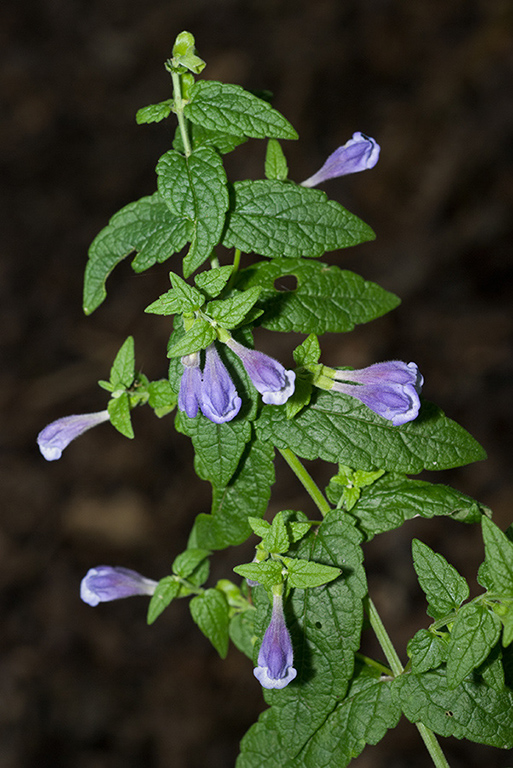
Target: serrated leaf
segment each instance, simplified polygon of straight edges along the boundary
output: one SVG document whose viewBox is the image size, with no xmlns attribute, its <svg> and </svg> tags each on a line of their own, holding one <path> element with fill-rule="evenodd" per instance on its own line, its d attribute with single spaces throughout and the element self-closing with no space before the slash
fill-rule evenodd
<svg viewBox="0 0 513 768">
<path fill-rule="evenodd" d="M 484 606 L 474 602 L 460 608 L 458 612 L 451 631 L 447 661 L 447 684 L 449 688 L 454 688 L 462 682 L 469 673 L 483 662 L 499 638 L 501 627 L 500 619 Z"/>
<path fill-rule="evenodd" d="M 353 471 L 351 467 L 339 465 L 339 472 L 333 477 L 332 477 L 326 491 L 328 499 L 339 508 L 345 507 L 346 511 L 351 511 L 360 497 L 361 489 L 372 484 L 384 474 L 384 470 L 377 470 L 373 472 L 366 472 L 362 470 Z"/>
<path fill-rule="evenodd" d="M 233 272 L 233 265 L 222 266 L 214 269 L 207 270 L 196 275 L 194 280 L 198 288 L 205 292 L 210 298 L 214 298 L 219 295 L 226 285 Z"/>
<path fill-rule="evenodd" d="M 318 587 L 327 584 L 340 576 L 342 572 L 340 568 L 329 566 L 299 558 L 285 558 L 284 561 L 287 567 L 287 582 L 289 587 L 302 589 Z"/>
<path fill-rule="evenodd" d="M 505 648 L 509 646 L 513 640 L 513 602 L 505 607 L 505 610 L 499 617 L 504 627 L 503 632 L 502 643 Z"/>
<path fill-rule="evenodd" d="M 436 668 L 447 659 L 448 642 L 442 637 L 426 629 L 420 629 L 408 643 L 407 648 L 407 653 L 411 660 L 411 664 L 413 673 L 418 674 Z"/>
<path fill-rule="evenodd" d="M 178 581 L 171 576 L 167 576 L 160 580 L 150 601 L 148 608 L 147 623 L 152 624 L 169 604 L 177 597 L 180 590 L 180 585 Z"/>
<path fill-rule="evenodd" d="M 503 692 L 505 685 L 505 673 L 502 658 L 502 652 L 499 645 L 493 648 L 491 652 L 482 664 L 476 669 L 476 673 L 481 676 L 485 684 L 493 688 L 499 692 Z"/>
<path fill-rule="evenodd" d="M 216 331 L 210 323 L 199 316 L 194 321 L 190 329 L 176 340 L 174 335 L 171 336 L 167 352 L 167 357 L 181 357 L 206 348 L 217 338 Z"/>
<path fill-rule="evenodd" d="M 482 524 L 483 537 L 485 548 L 485 562 L 488 568 L 487 572 L 493 589 L 499 594 L 513 597 L 513 544 L 506 535 L 491 520 L 483 517 Z"/>
<path fill-rule="evenodd" d="M 172 149 L 162 156 L 157 164 L 158 186 L 162 198 L 173 215 L 188 220 L 192 226 L 191 246 L 183 262 L 184 277 L 188 277 L 209 257 L 214 246 L 218 244 L 224 226 L 225 214 L 228 208 L 228 195 L 226 185 L 226 176 L 221 158 L 213 148 L 204 146 L 197 149 L 187 158 Z"/>
<path fill-rule="evenodd" d="M 89 249 L 84 281 L 83 307 L 85 314 L 90 314 L 102 303 L 106 296 L 105 283 L 115 266 L 133 251 L 139 252 L 132 262 L 132 268 L 137 272 L 143 271 L 157 262 L 162 262 L 183 248 L 192 233 L 191 222 L 173 215 L 158 194 L 150 196 L 144 197 L 124 207 L 111 218 L 108 224 L 93 241 Z"/>
<path fill-rule="evenodd" d="M 419 675 L 403 674 L 394 681 L 392 690 L 406 717 L 413 723 L 421 722 L 440 736 L 454 736 L 460 739 L 465 738 L 471 741 L 504 749 L 513 748 L 513 690 L 506 688 L 500 693 L 481 682 L 477 683 L 471 679 L 464 680 L 455 690 L 448 688 L 444 668 Z"/>
<path fill-rule="evenodd" d="M 238 146 L 244 143 L 248 140 L 246 136 L 236 136 L 216 130 L 209 130 L 197 124 L 190 123 L 190 136 L 192 149 L 196 149 L 202 146 L 209 146 L 213 147 L 221 154 L 226 154 L 231 152 Z M 185 150 L 181 133 L 180 128 L 177 127 L 172 145 L 174 149 L 185 155 Z"/>
<path fill-rule="evenodd" d="M 203 81 L 196 82 L 190 93 L 189 103 L 184 107 L 184 113 L 187 119 L 209 130 L 218 130 L 234 135 L 240 135 L 256 138 L 274 138 L 297 139 L 297 133 L 287 120 L 265 101 L 255 96 L 238 85 L 226 84 L 215 81 Z"/>
<path fill-rule="evenodd" d="M 300 345 L 293 350 L 293 356 L 295 361 L 298 366 L 314 365 L 318 363 L 321 353 L 321 351 L 317 335 L 311 333 Z"/>
<path fill-rule="evenodd" d="M 199 565 L 204 560 L 212 553 L 208 550 L 197 548 L 189 548 L 176 557 L 173 563 L 172 568 L 173 573 L 182 578 L 187 579 Z"/>
<path fill-rule="evenodd" d="M 193 531 L 197 545 L 215 549 L 222 549 L 228 546 L 240 544 L 250 536 L 252 530 L 248 522 L 248 516 L 263 516 L 267 508 L 271 493 L 271 487 L 275 480 L 274 465 L 274 449 L 272 445 L 253 439 L 244 450 L 240 464 L 231 480 L 226 486 L 214 485 L 211 514 L 201 514 L 197 516 Z"/>
<path fill-rule="evenodd" d="M 242 323 L 250 311 L 257 301 L 261 290 L 257 285 L 247 290 L 235 293 L 230 297 L 223 300 L 216 300 L 208 303 L 205 312 L 219 324 L 222 328 L 231 329 Z"/>
<path fill-rule="evenodd" d="M 234 182 L 227 228 L 222 242 L 225 246 L 238 248 L 245 253 L 255 253 L 272 258 L 290 257 L 296 259 L 302 257 L 319 257 L 325 252 L 354 245 L 374 239 L 375 235 L 370 227 L 319 190 L 307 189 L 288 182 L 266 180 Z"/>
<path fill-rule="evenodd" d="M 206 637 L 210 640 L 212 644 L 219 654 L 221 658 L 225 658 L 228 650 L 229 636 L 228 632 L 229 620 L 228 604 L 223 593 L 216 589 L 208 589 L 203 593 L 193 598 L 190 602 L 190 609 L 192 618 Z"/>
<path fill-rule="evenodd" d="M 153 408 L 156 416 L 160 418 L 172 411 L 177 403 L 177 399 L 176 395 L 171 387 L 169 380 L 165 379 L 149 382 L 148 388 L 149 398 L 148 402 L 151 408 Z"/>
<path fill-rule="evenodd" d="M 469 597 L 469 588 L 467 583 L 454 567 L 447 562 L 443 556 L 435 552 L 429 547 L 415 538 L 412 542 L 412 549 L 415 570 L 417 574 L 420 586 L 426 595 L 429 605 L 428 615 L 434 618 L 440 618 L 458 609 L 462 602 Z"/>
<path fill-rule="evenodd" d="M 415 421 L 396 427 L 351 397 L 317 390 L 313 395 L 309 406 L 292 419 L 288 420 L 283 408 L 264 406 L 256 426 L 261 440 L 270 440 L 277 448 L 289 448 L 302 458 L 309 459 L 321 458 L 332 463 L 341 463 L 370 471 L 377 468 L 413 474 L 425 469 L 447 469 L 486 458 L 483 449 L 462 427 L 446 417 L 440 409 L 424 401 L 419 415 Z"/>
<path fill-rule="evenodd" d="M 190 285 L 178 275 L 172 272 L 170 274 L 170 280 L 174 291 L 180 303 L 180 310 L 183 312 L 192 312 L 201 308 L 205 302 L 203 294 L 196 288 Z"/>
<path fill-rule="evenodd" d="M 174 106 L 173 99 L 169 99 L 162 102 L 148 105 L 139 109 L 136 114 L 136 120 L 137 124 L 141 124 L 159 122 L 168 117 L 172 111 Z"/>
<path fill-rule="evenodd" d="M 397 473 L 387 473 L 369 487 L 362 489 L 361 494 L 351 513 L 358 521 L 359 527 L 366 535 L 367 540 L 380 533 L 400 527 L 405 521 L 418 516 L 426 518 L 437 516 L 449 516 L 462 522 L 471 523 L 479 522 L 486 509 L 469 497 L 448 486 L 411 479 Z M 331 483 L 326 490 L 329 501 L 336 505 L 340 499 L 341 487 Z"/>
<path fill-rule="evenodd" d="M 257 639 L 255 632 L 255 628 L 254 624 L 256 611 L 252 606 L 246 610 L 236 614 L 230 619 L 229 630 L 229 634 L 230 638 L 236 647 L 250 659 L 253 659 L 253 651 L 254 645 Z"/>
<path fill-rule="evenodd" d="M 130 400 L 127 392 L 123 392 L 119 397 L 110 399 L 107 408 L 112 425 L 122 434 L 128 438 L 133 439 L 134 435 L 133 428 L 131 423 L 130 408 Z"/>
<path fill-rule="evenodd" d="M 128 388 L 132 386 L 135 375 L 135 362 L 134 339 L 130 335 L 125 341 L 117 353 L 110 371 L 110 383 L 114 389 L 121 388 Z"/>
<path fill-rule="evenodd" d="M 172 315 L 181 312 L 182 302 L 174 290 L 170 289 L 149 305 L 144 310 L 145 313 L 160 315 L 165 316 Z"/>
<path fill-rule="evenodd" d="M 233 569 L 235 573 L 245 578 L 258 583 L 268 590 L 271 590 L 273 586 L 282 583 L 283 579 L 282 574 L 283 567 L 282 563 L 275 560 L 268 559 L 260 563 L 256 562 L 238 565 Z"/>
<path fill-rule="evenodd" d="M 265 520 L 249 516 L 248 518 L 248 522 L 253 532 L 254 533 L 261 538 L 262 538 L 267 534 L 271 527 L 269 522 Z"/>
<path fill-rule="evenodd" d="M 282 512 L 278 512 L 275 516 L 270 527 L 266 532 L 262 540 L 262 545 L 268 552 L 275 553 L 282 553 L 288 551 L 290 544 L 290 540 L 286 524 L 285 525 L 284 517 Z"/>
<path fill-rule="evenodd" d="M 310 401 L 313 389 L 312 383 L 298 374 L 296 377 L 294 391 L 285 404 L 286 415 L 288 419 L 292 419 L 308 405 Z"/>
<path fill-rule="evenodd" d="M 274 179 L 283 181 L 287 179 L 288 173 L 288 167 L 286 159 L 280 144 L 276 139 L 269 139 L 267 146 L 265 161 L 265 175 L 267 179 Z"/>
<path fill-rule="evenodd" d="M 265 311 L 260 324 L 267 329 L 286 332 L 293 331 L 304 333 L 349 332 L 358 324 L 366 323 L 387 313 L 399 305 L 400 301 L 397 296 L 352 272 L 320 262 L 307 262 L 297 259 L 283 259 L 257 264 L 239 272 L 236 284 L 238 288 L 247 288 L 254 285 L 263 286 L 258 305 Z M 297 287 L 293 290 L 279 290 L 279 280 L 291 275 L 297 279 Z M 308 360 L 298 364 L 306 365 L 316 361 L 312 352 Z"/>
</svg>

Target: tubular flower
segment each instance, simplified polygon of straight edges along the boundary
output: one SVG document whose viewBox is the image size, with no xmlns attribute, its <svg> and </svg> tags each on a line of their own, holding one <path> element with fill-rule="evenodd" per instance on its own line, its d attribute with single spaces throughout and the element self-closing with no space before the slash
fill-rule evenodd
<svg viewBox="0 0 513 768">
<path fill-rule="evenodd" d="M 300 184 L 306 187 L 313 187 L 329 179 L 362 171 L 373 168 L 377 163 L 380 151 L 380 147 L 375 140 L 360 132 L 355 132 L 351 139 L 332 153 L 318 172 Z"/>
<path fill-rule="evenodd" d="M 401 361 L 390 361 L 374 364 L 361 370 L 337 370 L 330 374 L 333 380 L 332 389 L 358 399 L 373 411 L 397 426 L 413 420 L 417 417 L 420 407 L 419 393 L 423 383 L 423 379 L 415 363 L 405 363 Z"/>
<path fill-rule="evenodd" d="M 273 607 L 271 620 L 263 638 L 258 657 L 258 666 L 252 671 L 263 687 L 270 689 L 274 688 L 282 689 L 297 676 L 297 671 L 293 666 L 293 652 L 291 640 L 285 621 L 282 596 L 274 594 L 273 599 Z"/>
<path fill-rule="evenodd" d="M 45 459 L 49 461 L 58 460 L 61 456 L 63 451 L 69 444 L 73 440 L 92 427 L 109 420 L 109 415 L 107 410 L 90 414 L 72 415 L 61 418 L 49 424 L 38 434 L 37 441 L 41 452 Z"/>
<path fill-rule="evenodd" d="M 135 571 L 121 567 L 113 567 L 105 565 L 90 569 L 81 582 L 80 596 L 83 601 L 94 607 L 100 603 L 137 595 L 153 595 L 158 582 L 146 578 Z"/>
<path fill-rule="evenodd" d="M 202 377 L 200 365 L 200 358 L 199 351 L 191 354 L 183 356 L 181 359 L 184 369 L 181 379 L 178 401 L 178 408 L 186 413 L 189 418 L 193 418 L 197 415 L 200 403 L 201 395 Z"/>
<path fill-rule="evenodd" d="M 271 357 L 259 351 L 249 349 L 231 338 L 226 343 L 240 358 L 254 386 L 261 395 L 264 404 L 283 405 L 294 392 L 295 384 L 295 372 L 285 369 L 283 365 Z"/>
<path fill-rule="evenodd" d="M 212 344 L 206 349 L 206 353 L 201 390 L 200 406 L 203 414 L 210 420 L 218 424 L 232 420 L 239 412 L 242 402 L 228 371 L 218 353 L 216 347 Z"/>
</svg>

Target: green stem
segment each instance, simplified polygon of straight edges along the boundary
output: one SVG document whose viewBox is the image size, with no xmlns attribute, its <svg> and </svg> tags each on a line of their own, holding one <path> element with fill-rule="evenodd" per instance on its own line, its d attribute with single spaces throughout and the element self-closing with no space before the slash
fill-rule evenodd
<svg viewBox="0 0 513 768">
<path fill-rule="evenodd" d="M 241 257 L 241 253 L 240 249 L 236 248 L 235 250 L 233 264 L 233 270 L 232 275 L 236 274 L 239 269 L 240 261 Z"/>
<path fill-rule="evenodd" d="M 295 474 L 315 503 L 323 517 L 331 511 L 331 507 L 313 479 L 307 471 L 297 456 L 288 448 L 279 450 L 282 456 Z"/>
<path fill-rule="evenodd" d="M 192 151 L 191 148 L 187 129 L 186 120 L 183 112 L 184 108 L 184 103 L 182 97 L 180 74 L 172 69 L 171 73 L 173 85 L 174 99 L 174 104 L 186 157 L 190 156 Z"/>
<path fill-rule="evenodd" d="M 364 606 L 369 618 L 370 622 L 385 656 L 394 675 L 398 676 L 403 673 L 404 669 L 395 649 L 373 602 L 368 595 L 364 600 Z M 416 726 L 423 740 L 436 768 L 450 768 L 448 763 L 437 739 L 433 732 L 422 723 L 416 723 Z"/>
<path fill-rule="evenodd" d="M 391 670 L 375 660 L 362 654 L 358 652 L 354 655 L 367 666 L 372 667 L 376 669 L 383 675 L 389 677 L 393 677 L 393 674 Z"/>
</svg>

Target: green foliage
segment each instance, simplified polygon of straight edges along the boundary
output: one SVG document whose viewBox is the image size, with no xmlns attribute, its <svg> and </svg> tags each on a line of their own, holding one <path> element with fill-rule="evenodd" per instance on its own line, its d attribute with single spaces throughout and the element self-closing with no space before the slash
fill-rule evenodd
<svg viewBox="0 0 513 768">
<path fill-rule="evenodd" d="M 276 139 L 269 139 L 267 147 L 265 162 L 265 174 L 267 179 L 274 179 L 282 181 L 286 180 L 288 175 L 288 167 L 286 159 L 282 149 L 279 143 Z"/>
<path fill-rule="evenodd" d="M 220 591 L 216 589 L 208 589 L 190 600 L 190 609 L 192 618 L 206 637 L 210 640 L 212 644 L 222 658 L 226 657 L 228 650 L 229 635 L 228 631 L 229 623 L 229 615 L 228 606 L 224 594 Z"/>
<path fill-rule="evenodd" d="M 458 609 L 462 602 L 469 597 L 469 589 L 467 583 L 454 567 L 448 563 L 442 555 L 434 552 L 429 547 L 418 540 L 414 539 L 412 543 L 412 549 L 415 567 L 420 585 L 426 595 L 429 604 L 427 613 L 434 618 L 441 618 Z"/>
<path fill-rule="evenodd" d="M 136 114 L 136 120 L 137 124 L 142 124 L 155 122 L 159 122 L 168 117 L 173 110 L 173 99 L 169 99 L 162 102 L 151 104 L 138 110 Z"/>
</svg>

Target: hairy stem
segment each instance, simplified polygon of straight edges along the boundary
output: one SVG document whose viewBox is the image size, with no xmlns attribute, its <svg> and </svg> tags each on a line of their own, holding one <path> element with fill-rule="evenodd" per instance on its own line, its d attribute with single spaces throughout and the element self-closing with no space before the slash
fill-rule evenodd
<svg viewBox="0 0 513 768">
<path fill-rule="evenodd" d="M 182 98 L 182 94 L 180 76 L 177 72 L 172 69 L 171 73 L 173 85 L 174 99 L 174 104 L 186 157 L 189 157 L 192 152 L 187 128 L 186 120 L 183 111 L 184 107 L 184 103 Z"/>
<path fill-rule="evenodd" d="M 288 448 L 279 450 L 282 456 L 295 474 L 315 503 L 323 517 L 331 511 L 331 507 L 313 479 L 296 455 Z"/>
</svg>

